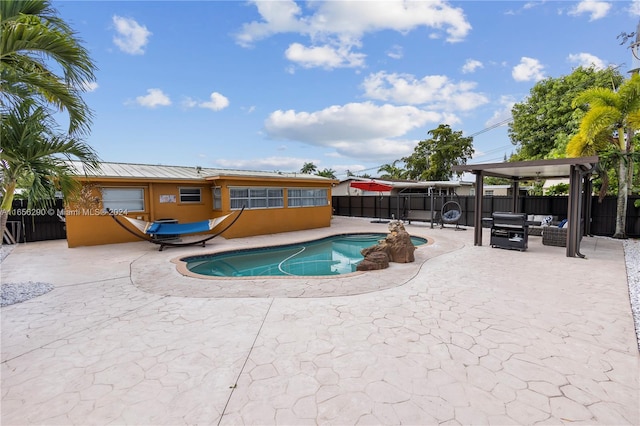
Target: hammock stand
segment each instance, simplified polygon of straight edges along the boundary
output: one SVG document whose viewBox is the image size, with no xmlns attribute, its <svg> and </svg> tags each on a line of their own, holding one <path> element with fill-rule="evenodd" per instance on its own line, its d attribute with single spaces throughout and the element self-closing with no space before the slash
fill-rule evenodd
<svg viewBox="0 0 640 426">
<path fill-rule="evenodd" d="M 220 235 L 232 226 L 238 219 L 246 207 L 243 206 L 234 219 L 220 231 L 212 235 L 209 235 L 202 239 L 189 242 L 170 242 L 166 240 L 160 240 L 150 236 L 132 231 L 131 229 L 117 219 L 117 215 L 113 214 L 108 208 L 107 211 L 114 221 L 121 227 L 131 234 L 138 238 L 155 244 L 160 245 L 159 251 L 163 251 L 164 247 L 176 247 L 189 246 L 201 244 L 204 248 L 206 242 Z M 192 233 L 192 231 L 186 233 Z"/>
</svg>

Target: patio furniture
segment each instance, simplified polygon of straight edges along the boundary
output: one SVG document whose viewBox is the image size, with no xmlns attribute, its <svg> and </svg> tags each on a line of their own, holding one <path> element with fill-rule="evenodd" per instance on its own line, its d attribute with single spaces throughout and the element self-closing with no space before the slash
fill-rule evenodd
<svg viewBox="0 0 640 426">
<path fill-rule="evenodd" d="M 493 221 L 491 227 L 491 236 L 490 245 L 493 247 L 508 249 L 514 249 L 522 251 L 528 249 L 528 231 L 527 218 L 526 214 L 500 212 L 496 212 L 492 214 Z"/>
<path fill-rule="evenodd" d="M 528 233 L 530 235 L 538 236 L 542 236 L 543 230 L 550 226 L 558 226 L 559 222 L 558 216 L 546 215 L 528 215 L 527 219 L 530 223 Z"/>
<path fill-rule="evenodd" d="M 455 201 L 447 201 L 443 206 L 441 210 L 441 228 L 444 228 L 444 224 L 456 224 L 456 229 L 460 229 L 458 223 L 462 215 L 462 209 L 459 203 Z"/>
<path fill-rule="evenodd" d="M 403 219 L 411 225 L 411 221 L 416 221 L 429 222 L 438 221 L 439 215 L 440 212 L 436 211 L 426 210 L 410 210 Z"/>
<path fill-rule="evenodd" d="M 567 228 L 560 228 L 557 226 L 548 226 L 543 230 L 542 237 L 542 244 L 545 245 L 551 246 L 566 247 L 567 235 Z"/>
</svg>

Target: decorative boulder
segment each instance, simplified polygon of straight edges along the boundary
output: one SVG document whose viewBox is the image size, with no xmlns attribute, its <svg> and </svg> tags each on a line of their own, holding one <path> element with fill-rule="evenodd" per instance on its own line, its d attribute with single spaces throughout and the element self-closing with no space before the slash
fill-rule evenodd
<svg viewBox="0 0 640 426">
<path fill-rule="evenodd" d="M 375 270 L 387 268 L 390 262 L 403 263 L 413 262 L 415 259 L 414 255 L 415 247 L 410 236 L 406 231 L 402 222 L 398 221 L 394 221 L 389 224 L 389 234 L 384 240 L 380 240 L 378 244 L 361 250 L 361 254 L 364 256 L 364 260 L 358 264 L 357 271 Z"/>
<path fill-rule="evenodd" d="M 386 246 L 386 251 L 391 262 L 402 263 L 407 263 L 415 261 L 414 253 L 416 248 L 411 240 L 410 234 L 406 231 L 401 221 L 394 221 L 389 224 L 389 229 L 390 233 L 386 238 L 384 242 Z"/>
<path fill-rule="evenodd" d="M 365 256 L 364 260 L 360 262 L 357 266 L 357 271 L 366 271 L 383 269 L 388 268 L 389 264 L 389 259 L 387 255 L 384 251 L 372 251 Z"/>
</svg>

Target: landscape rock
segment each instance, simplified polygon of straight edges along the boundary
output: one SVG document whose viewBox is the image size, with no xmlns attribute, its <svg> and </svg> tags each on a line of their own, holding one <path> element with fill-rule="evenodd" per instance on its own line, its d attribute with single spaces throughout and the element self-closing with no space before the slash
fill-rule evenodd
<svg viewBox="0 0 640 426">
<path fill-rule="evenodd" d="M 413 243 L 409 234 L 405 229 L 402 221 L 394 221 L 389 224 L 389 234 L 384 240 L 380 240 L 379 244 L 361 250 L 361 254 L 364 256 L 364 260 L 357 265 L 357 270 L 362 271 L 383 269 L 388 267 L 389 262 L 402 263 L 407 263 L 415 261 L 414 253 L 416 248 Z"/>
<path fill-rule="evenodd" d="M 389 264 L 389 259 L 387 255 L 384 251 L 372 251 L 357 265 L 356 269 L 359 271 L 363 271 L 378 270 L 388 268 Z"/>
</svg>

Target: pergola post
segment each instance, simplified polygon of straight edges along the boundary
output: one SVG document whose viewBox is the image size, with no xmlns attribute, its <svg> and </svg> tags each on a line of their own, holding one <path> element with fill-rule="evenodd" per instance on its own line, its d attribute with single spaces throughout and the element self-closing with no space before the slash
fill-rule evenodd
<svg viewBox="0 0 640 426">
<path fill-rule="evenodd" d="M 512 203 L 511 210 L 514 214 L 519 212 L 519 180 L 517 179 L 513 179 L 512 184 Z"/>
<path fill-rule="evenodd" d="M 591 215 L 593 196 L 592 198 L 593 188 L 593 183 L 591 179 L 589 174 L 586 174 L 583 179 L 584 180 L 583 203 L 583 215 L 585 223 L 583 229 L 583 235 L 587 235 L 592 236 L 591 229 L 591 223 L 592 219 Z"/>
<path fill-rule="evenodd" d="M 574 257 L 579 254 L 580 225 L 582 193 L 582 182 L 580 170 L 574 165 L 570 165 L 570 172 L 569 194 L 568 205 L 568 226 L 566 246 L 566 257 Z"/>
<path fill-rule="evenodd" d="M 482 238 L 483 230 L 482 223 L 483 201 L 483 175 L 482 171 L 475 171 L 476 181 L 475 185 L 476 191 L 474 203 L 474 246 L 482 246 Z"/>
</svg>

